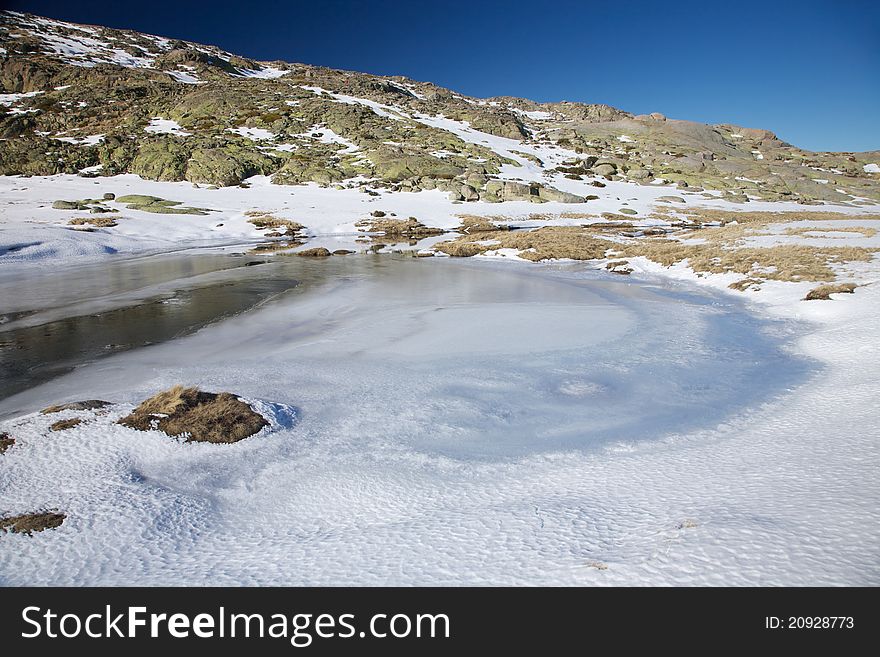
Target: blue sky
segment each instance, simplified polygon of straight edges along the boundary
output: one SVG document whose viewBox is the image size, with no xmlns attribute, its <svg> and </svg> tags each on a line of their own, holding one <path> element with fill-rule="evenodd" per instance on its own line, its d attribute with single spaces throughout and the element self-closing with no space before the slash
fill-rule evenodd
<svg viewBox="0 0 880 657">
<path fill-rule="evenodd" d="M 786 2 L 742 0 L 737 3 L 568 0 L 520 2 L 491 0 L 411 2 L 330 0 L 190 3 L 155 0 L 144 2 L 45 0 L 4 0 L 6 7 L 68 20 L 109 25 L 218 45 L 233 52 L 260 59 L 279 59 L 430 81 L 472 96 L 513 95 L 544 101 L 566 100 L 605 103 L 636 113 L 659 111 L 673 118 L 767 128 L 795 145 L 814 150 L 880 150 L 880 1 L 842 0 Z"/>
</svg>

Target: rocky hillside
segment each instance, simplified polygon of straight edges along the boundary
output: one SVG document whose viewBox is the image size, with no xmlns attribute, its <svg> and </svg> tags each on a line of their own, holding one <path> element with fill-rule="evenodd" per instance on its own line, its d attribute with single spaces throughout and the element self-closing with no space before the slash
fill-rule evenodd
<svg viewBox="0 0 880 657">
<path fill-rule="evenodd" d="M 476 99 L 427 83 L 291 63 L 252 61 L 213 47 L 121 30 L 72 24 L 20 13 L 1 12 L 0 21 L 0 175 L 70 173 L 97 177 L 131 172 L 147 179 L 221 186 L 238 185 L 254 174 L 267 175 L 276 183 L 391 189 L 405 191 L 443 189 L 455 200 L 498 202 L 513 200 L 584 202 L 606 179 L 719 190 L 728 200 L 791 200 L 807 203 L 863 204 L 880 201 L 879 153 L 812 153 L 785 143 L 769 131 L 668 119 L 660 114 L 636 116 L 608 106 L 569 102 L 543 103 L 512 97 Z"/>
</svg>

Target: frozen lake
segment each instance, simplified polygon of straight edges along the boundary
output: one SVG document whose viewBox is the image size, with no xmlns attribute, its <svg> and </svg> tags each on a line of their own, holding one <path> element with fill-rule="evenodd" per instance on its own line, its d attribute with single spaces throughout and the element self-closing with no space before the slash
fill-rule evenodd
<svg viewBox="0 0 880 657">
<path fill-rule="evenodd" d="M 536 522 L 543 529 L 547 503 L 526 502 L 542 470 L 632 450 L 668 436 L 713 427 L 806 381 L 814 366 L 787 353 L 790 326 L 756 319 L 734 300 L 686 288 L 639 283 L 571 265 L 539 266 L 529 264 L 378 256 L 348 257 L 318 261 L 288 257 L 257 267 L 224 268 L 176 285 L 172 298 L 209 294 L 237 298 L 259 282 L 264 292 L 260 306 L 248 311 L 216 301 L 218 322 L 200 314 L 178 339 L 157 332 L 159 344 L 71 364 L 72 371 L 0 401 L 2 417 L 31 413 L 49 404 L 91 397 L 132 404 L 177 382 L 287 405 L 296 410 L 279 430 L 231 445 L 183 444 L 161 434 L 134 432 L 101 418 L 45 439 L 45 415 L 3 423 L 34 450 L 12 450 L 6 457 L 0 494 L 9 508 L 55 507 L 67 510 L 63 541 L 6 539 L 0 577 L 4 583 L 237 583 L 250 584 L 516 582 L 543 580 L 541 557 L 528 546 Z M 586 548 L 570 527 L 555 536 L 551 551 L 557 561 Z M 567 482 L 552 494 L 560 508 L 592 504 L 589 499 L 566 497 Z M 594 523 L 584 508 L 571 523 Z M 99 302 L 107 308 L 120 301 L 108 292 Z M 124 320 L 101 328 L 123 331 Z"/>
<path fill-rule="evenodd" d="M 43 313 L 64 311 L 79 296 L 78 315 L 2 333 L 5 390 L 79 366 L 76 374 L 0 402 L 0 414 L 35 410 L 41 404 L 88 395 L 132 399 L 168 382 L 198 383 L 297 406 L 314 431 L 327 431 L 338 441 L 340 432 L 451 456 L 514 456 L 535 451 L 588 447 L 602 441 L 638 440 L 721 421 L 726 415 L 794 385 L 809 369 L 804 361 L 791 358 L 781 348 L 785 327 L 753 319 L 739 304 L 712 294 L 635 284 L 570 265 L 551 267 L 444 259 L 353 257 L 319 261 L 284 257 L 258 267 L 244 267 L 233 257 L 218 255 L 128 261 L 112 286 L 97 266 L 70 278 L 59 298 L 43 298 Z M 109 359 L 106 352 L 165 342 Z M 168 342 L 213 323 L 199 334 Z M 104 310 L 85 314 L 89 304 Z M 191 262 L 184 273 L 180 260 Z"/>
</svg>

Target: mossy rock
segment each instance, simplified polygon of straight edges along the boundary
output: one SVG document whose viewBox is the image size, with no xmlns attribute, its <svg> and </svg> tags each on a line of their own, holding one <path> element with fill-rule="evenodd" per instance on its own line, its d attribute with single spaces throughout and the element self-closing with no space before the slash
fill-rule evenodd
<svg viewBox="0 0 880 657">
<path fill-rule="evenodd" d="M 57 200 L 53 202 L 52 207 L 53 209 L 66 210 L 84 210 L 88 207 L 76 201 Z"/>
</svg>

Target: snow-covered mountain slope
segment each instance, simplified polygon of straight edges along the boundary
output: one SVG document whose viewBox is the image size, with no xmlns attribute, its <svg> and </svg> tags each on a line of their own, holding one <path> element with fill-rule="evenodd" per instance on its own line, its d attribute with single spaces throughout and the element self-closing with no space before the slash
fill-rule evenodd
<svg viewBox="0 0 880 657">
<path fill-rule="evenodd" d="M 771 132 L 727 125 L 711 126 L 668 119 L 661 114 L 637 116 L 607 106 L 567 102 L 540 103 L 518 98 L 472 99 L 429 83 L 281 62 L 256 62 L 213 47 L 105 27 L 79 25 L 13 12 L 0 13 L 0 102 L 5 112 L 0 119 L 0 174 L 136 174 L 147 179 L 230 186 L 256 174 L 271 176 L 274 183 L 359 186 L 369 182 L 393 190 L 414 191 L 438 189 L 463 202 L 520 200 L 583 203 L 608 181 L 717 190 L 733 203 L 756 199 L 857 205 L 880 200 L 876 154 L 812 154 L 780 141 Z M 180 130 L 156 131 L 156 121 L 175 122 Z"/>
</svg>

